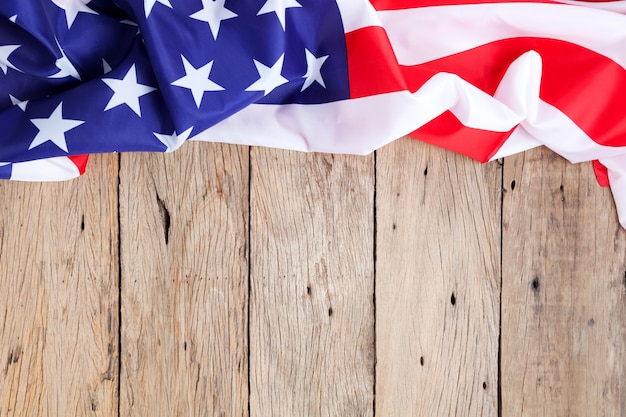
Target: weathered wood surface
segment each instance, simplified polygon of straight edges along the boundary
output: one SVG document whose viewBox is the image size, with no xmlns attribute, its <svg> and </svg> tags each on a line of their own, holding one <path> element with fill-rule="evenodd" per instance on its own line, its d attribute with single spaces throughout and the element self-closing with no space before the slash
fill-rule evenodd
<svg viewBox="0 0 626 417">
<path fill-rule="evenodd" d="M 486 166 L 411 140 L 401 140 L 368 157 L 314 155 L 247 147 L 189 143 L 172 155 L 122 155 L 119 173 L 116 155 L 92 157 L 86 177 L 62 184 L 0 184 L 0 416 L 352 416 L 618 416 L 626 414 L 626 234 L 619 228 L 608 190 L 598 188 L 589 165 L 572 166 L 542 149 Z"/>
<path fill-rule="evenodd" d="M 120 416 L 186 416 L 247 416 L 248 390 L 247 382 L 248 234 L 248 147 L 190 143 L 178 152 L 164 155 L 135 154 L 123 156 L 120 175 L 122 346 L 121 395 Z"/>
<path fill-rule="evenodd" d="M 374 156 L 363 157 L 310 154 L 253 148 L 251 159 L 251 247 L 250 342 L 250 417 L 279 416 L 301 417 L 316 416 L 372 416 L 374 388 L 374 309 L 372 296 L 374 285 L 373 253 L 374 185 Z"/>
<path fill-rule="evenodd" d="M 626 235 L 617 223 L 608 189 L 598 188 L 589 165 L 570 165 L 556 155 L 543 150 L 535 150 L 507 159 L 504 166 L 503 249 L 502 332 L 502 402 L 503 416 L 626 416 Z"/>
<path fill-rule="evenodd" d="M 500 213 L 501 169 L 496 162 L 483 167 L 464 157 L 414 141 L 401 140 L 377 151 L 377 180 L 376 311 L 377 357 L 376 416 L 497 416 L 499 296 L 500 278 Z"/>
<path fill-rule="evenodd" d="M 89 173 L 80 179 L 64 183 L 36 184 L 1 181 L 0 188 L 0 416 L 111 416 L 117 414 L 118 394 L 118 280 L 117 155 L 110 155 L 92 160 Z"/>
</svg>

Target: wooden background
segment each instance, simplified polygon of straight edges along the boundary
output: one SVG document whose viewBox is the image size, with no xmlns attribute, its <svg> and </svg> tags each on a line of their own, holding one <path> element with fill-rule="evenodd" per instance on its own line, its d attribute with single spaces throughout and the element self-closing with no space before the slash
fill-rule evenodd
<svg viewBox="0 0 626 417">
<path fill-rule="evenodd" d="M 86 176 L 69 182 L 48 184 L 0 182 L 0 416 L 216 416 L 285 417 L 306 416 L 625 416 L 626 408 L 626 234 L 618 225 L 610 192 L 597 186 L 590 165 L 570 165 L 546 150 L 535 150 L 486 165 L 404 138 L 367 157 L 309 154 L 229 145 L 189 143 L 173 154 L 100 155 L 91 159 Z"/>
</svg>

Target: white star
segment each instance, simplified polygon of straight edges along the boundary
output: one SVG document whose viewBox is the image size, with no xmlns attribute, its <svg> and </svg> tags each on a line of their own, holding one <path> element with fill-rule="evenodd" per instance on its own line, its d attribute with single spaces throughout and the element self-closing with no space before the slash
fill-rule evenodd
<svg viewBox="0 0 626 417">
<path fill-rule="evenodd" d="M 0 68 L 6 76 L 9 67 L 17 71 L 21 71 L 14 66 L 8 59 L 8 58 L 15 50 L 22 45 L 4 45 L 0 47 Z"/>
<path fill-rule="evenodd" d="M 56 60 L 55 65 L 59 70 L 58 72 L 48 77 L 49 78 L 56 78 L 54 79 L 64 78 L 70 76 L 78 80 L 81 80 L 80 76 L 77 70 L 67 56 L 57 40 L 55 40 L 62 56 Z"/>
<path fill-rule="evenodd" d="M 68 152 L 65 135 L 66 132 L 84 123 L 84 121 L 67 119 L 63 119 L 62 112 L 62 101 L 48 118 L 30 120 L 39 130 L 39 131 L 28 148 L 29 150 L 46 142 L 50 141 L 67 153 Z"/>
<path fill-rule="evenodd" d="M 216 40 L 220 29 L 221 21 L 233 18 L 239 16 L 223 6 L 226 0 L 202 0 L 203 8 L 189 17 L 208 23 L 214 38 Z"/>
<path fill-rule="evenodd" d="M 296 7 L 303 7 L 295 0 L 266 0 L 265 4 L 262 7 L 257 14 L 257 16 L 264 14 L 271 13 L 275 13 L 279 20 L 284 31 L 285 29 L 285 17 L 286 9 Z"/>
<path fill-rule="evenodd" d="M 10 17 L 9 20 L 14 23 L 16 23 L 17 15 L 14 15 Z"/>
<path fill-rule="evenodd" d="M 166 152 L 172 152 L 180 147 L 189 137 L 192 131 L 193 127 L 191 127 L 179 135 L 175 131 L 170 135 L 153 132 L 153 133 L 158 140 L 164 144 L 167 148 Z"/>
<path fill-rule="evenodd" d="M 254 60 L 255 65 L 259 74 L 260 78 L 246 89 L 245 91 L 264 91 L 265 96 L 275 89 L 275 88 L 288 82 L 288 80 L 281 75 L 284 59 L 284 54 L 280 56 L 280 57 L 272 67 L 268 67 L 259 62 Z"/>
<path fill-rule="evenodd" d="M 22 111 L 25 111 L 28 103 L 28 99 L 27 101 L 23 101 L 18 99 L 12 95 L 9 94 L 9 97 L 13 106 L 17 105 Z"/>
<path fill-rule="evenodd" d="M 141 110 L 139 100 L 140 97 L 156 90 L 155 88 L 138 83 L 135 65 L 133 64 L 128 71 L 122 80 L 109 78 L 101 79 L 115 92 L 105 108 L 105 111 L 116 107 L 125 104 L 139 116 L 141 117 Z"/>
<path fill-rule="evenodd" d="M 305 90 L 315 82 L 318 82 L 322 87 L 326 88 L 324 81 L 321 74 L 321 68 L 324 63 L 328 57 L 328 55 L 321 57 L 317 58 L 307 49 L 305 49 L 305 52 L 307 64 L 307 73 L 302 77 L 306 79 L 303 86 L 301 92 Z"/>
<path fill-rule="evenodd" d="M 57 6 L 65 11 L 68 28 L 69 29 L 72 25 L 79 12 L 94 14 L 99 14 L 85 5 L 92 0 L 50 0 Z"/>
<path fill-rule="evenodd" d="M 145 17 L 148 18 L 154 6 L 157 2 L 162 4 L 170 8 L 172 8 L 172 6 L 169 1 L 170 0 L 144 0 Z"/>
<path fill-rule="evenodd" d="M 192 93 L 195 103 L 199 109 L 204 93 L 208 91 L 220 91 L 225 89 L 209 79 L 210 74 L 214 60 L 199 68 L 195 68 L 185 57 L 181 55 L 186 75 L 170 84 L 189 89 Z"/>
</svg>

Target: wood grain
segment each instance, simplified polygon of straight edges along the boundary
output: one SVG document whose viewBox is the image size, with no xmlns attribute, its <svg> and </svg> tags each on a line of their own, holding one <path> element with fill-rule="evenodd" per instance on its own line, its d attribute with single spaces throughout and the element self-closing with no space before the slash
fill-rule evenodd
<svg viewBox="0 0 626 417">
<path fill-rule="evenodd" d="M 597 187 L 590 165 L 573 166 L 546 150 L 534 150 L 505 160 L 503 173 L 498 163 L 484 165 L 413 140 L 402 140 L 379 150 L 375 158 L 309 154 L 257 148 L 253 149 L 229 145 L 189 143 L 172 155 L 125 154 L 121 158 L 118 225 L 118 156 L 93 156 L 85 177 L 65 183 L 39 184 L 0 182 L 0 416 L 249 416 L 492 416 L 626 416 L 626 233 L 618 225 L 609 191 Z"/>
<path fill-rule="evenodd" d="M 598 187 L 590 164 L 572 165 L 544 148 L 506 159 L 504 166 L 504 183 L 507 190 L 504 200 L 503 224 L 502 385 L 503 416 L 626 416 L 626 324 L 626 235 L 617 222 L 609 191 Z"/>
<path fill-rule="evenodd" d="M 248 400 L 247 376 L 248 232 L 248 147 L 189 142 L 174 154 L 157 155 L 139 154 L 123 156 L 120 176 L 122 303 L 122 353 L 121 416 L 221 416 L 246 416 Z"/>
<path fill-rule="evenodd" d="M 376 258 L 376 338 L 377 342 L 376 391 L 376 416 L 497 416 L 500 247 L 500 214 L 501 172 L 498 163 L 483 165 L 464 157 L 406 138 L 387 146 L 377 152 L 376 207 L 377 231 Z"/>
<path fill-rule="evenodd" d="M 251 159 L 251 277 L 250 312 L 250 354 L 251 416 L 307 416 L 373 416 L 374 319 L 373 306 L 373 207 L 374 173 L 373 157 L 322 155 L 253 148 Z"/>
<path fill-rule="evenodd" d="M 118 358 L 118 288 L 117 155 L 91 157 L 89 173 L 81 178 L 62 183 L 38 183 L 0 182 L 0 416 L 111 416 L 117 414 Z"/>
</svg>

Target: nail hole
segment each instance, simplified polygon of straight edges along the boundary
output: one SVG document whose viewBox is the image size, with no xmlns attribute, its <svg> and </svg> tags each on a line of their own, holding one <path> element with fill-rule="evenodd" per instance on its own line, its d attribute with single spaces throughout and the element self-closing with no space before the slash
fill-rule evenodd
<svg viewBox="0 0 626 417">
<path fill-rule="evenodd" d="M 535 277 L 532 281 L 531 283 L 531 287 L 533 291 L 537 293 L 539 292 L 540 286 L 539 277 Z"/>
<path fill-rule="evenodd" d="M 334 311 L 333 311 L 332 307 L 328 309 L 328 315 L 329 317 L 332 316 Z"/>
<path fill-rule="evenodd" d="M 514 179 L 511 183 L 511 190 L 514 190 L 516 186 L 516 182 Z"/>
<path fill-rule="evenodd" d="M 422 355 L 420 358 L 420 365 L 423 366 L 424 366 L 424 358 Z"/>
<path fill-rule="evenodd" d="M 456 297 L 454 293 L 452 293 L 450 300 L 451 304 L 454 306 L 456 303 Z"/>
</svg>

